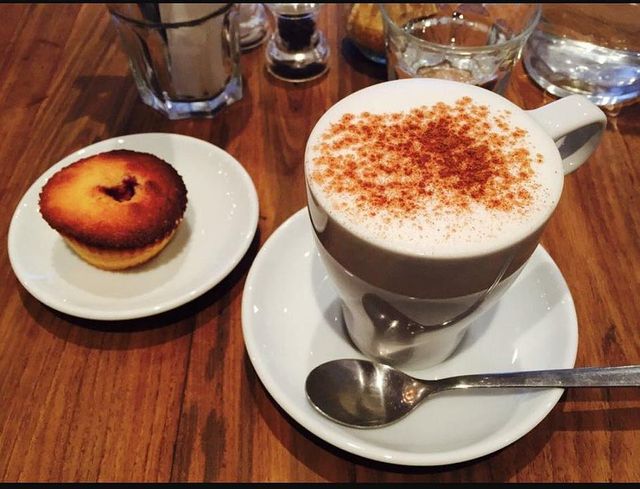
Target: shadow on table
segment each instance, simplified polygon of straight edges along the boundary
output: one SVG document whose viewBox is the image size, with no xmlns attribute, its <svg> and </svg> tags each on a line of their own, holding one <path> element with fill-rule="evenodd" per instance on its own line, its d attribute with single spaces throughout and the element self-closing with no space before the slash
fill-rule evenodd
<svg viewBox="0 0 640 489">
<path fill-rule="evenodd" d="M 189 135 L 203 139 L 223 148 L 232 140 L 236 138 L 247 124 L 252 112 L 252 96 L 248 82 L 243 84 L 243 96 L 241 100 L 223 108 L 211 117 L 197 117 L 179 120 L 171 120 L 144 103 L 140 98 L 136 87 L 131 76 L 95 75 L 97 76 L 79 76 L 73 83 L 75 97 L 71 100 L 72 104 L 65 119 L 65 123 L 75 123 L 83 117 L 103 127 L 98 129 L 100 135 L 90 142 L 95 142 L 115 136 L 143 132 L 165 132 Z M 86 133 L 87 127 L 77 135 L 81 139 Z M 211 124 L 212 118 L 217 123 Z"/>
<path fill-rule="evenodd" d="M 70 100 L 71 104 L 64 123 L 74 122 L 85 117 L 92 121 L 105 126 L 105 133 L 111 133 L 113 128 L 123 123 L 124 118 L 138 98 L 138 93 L 132 78 L 128 76 L 103 75 L 87 76 L 82 75 L 76 78 L 73 83 L 73 93 L 74 97 Z M 156 113 L 153 109 L 149 108 L 150 113 Z"/>
<path fill-rule="evenodd" d="M 248 250 L 237 266 L 217 285 L 202 295 L 188 303 L 169 311 L 156 315 L 138 319 L 114 321 L 100 321 L 83 319 L 59 312 L 43 305 L 29 294 L 24 288 L 20 287 L 21 300 L 26 310 L 36 323 L 51 333 L 62 339 L 85 347 L 106 350 L 123 350 L 143 348 L 171 341 L 182 336 L 193 333 L 204 321 L 196 321 L 195 318 L 227 295 L 231 295 L 229 302 L 235 300 L 236 296 L 242 293 L 242 288 L 237 286 L 245 277 L 259 249 L 260 237 L 259 228 Z M 58 319 L 52 322 L 50 314 L 46 320 L 42 320 L 42 313 L 46 308 Z"/>
<path fill-rule="evenodd" d="M 572 396 L 573 401 L 568 406 L 565 392 L 556 406 L 542 422 L 521 439 L 495 452 L 467 462 L 431 467 L 404 466 L 374 461 L 349 453 L 333 446 L 313 434 L 290 417 L 275 401 L 260 382 L 248 356 L 245 353 L 245 367 L 248 385 L 260 415 L 264 420 L 273 434 L 289 452 L 307 467 L 323 479 L 334 482 L 356 481 L 354 465 L 382 473 L 397 474 L 402 481 L 432 480 L 437 481 L 461 481 L 470 479 L 473 466 L 485 464 L 492 466 L 486 472 L 492 482 L 509 481 L 541 453 L 556 431 L 619 431 L 640 429 L 640 419 L 637 415 L 639 407 L 614 407 L 617 402 L 640 401 L 640 393 L 635 388 L 585 389 L 579 397 Z M 613 407 L 600 409 L 580 409 L 580 403 L 606 399 Z M 284 432 L 277 424 L 287 422 L 296 428 L 291 437 L 288 430 Z M 346 474 L 345 478 L 337 478 L 335 474 Z M 309 449 L 309 443 L 314 444 L 314 449 Z M 486 473 L 477 470 L 476 474 Z M 478 482 L 483 476 L 477 476 Z"/>
<path fill-rule="evenodd" d="M 353 43 L 350 39 L 345 37 L 342 41 L 341 46 L 341 54 L 349 65 L 356 71 L 381 81 L 387 81 L 387 69 L 386 65 L 374 62 L 366 57 L 362 53 Z"/>
<path fill-rule="evenodd" d="M 629 135 L 640 134 L 640 100 L 634 104 L 626 106 L 621 109 L 618 116 L 614 118 L 609 118 L 608 124 L 618 130 L 622 135 Z"/>
<path fill-rule="evenodd" d="M 637 387 L 619 387 L 614 388 L 570 389 L 564 395 L 560 410 L 555 414 L 554 429 L 558 431 L 611 431 L 640 430 L 640 392 Z M 602 407 L 603 402 L 609 404 L 610 408 Z"/>
</svg>

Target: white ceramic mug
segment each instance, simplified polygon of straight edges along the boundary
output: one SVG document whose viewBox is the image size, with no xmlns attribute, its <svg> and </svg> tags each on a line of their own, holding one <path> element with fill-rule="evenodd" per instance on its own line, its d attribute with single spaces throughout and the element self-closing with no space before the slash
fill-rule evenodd
<svg viewBox="0 0 640 489">
<path fill-rule="evenodd" d="M 388 364 L 411 368 L 422 368 L 439 363 L 452 354 L 472 322 L 495 303 L 514 281 L 537 246 L 545 225 L 556 207 L 565 175 L 578 168 L 596 148 L 606 125 L 606 118 L 600 109 L 581 96 L 571 96 L 531 111 L 524 111 L 498 94 L 475 86 L 443 80 L 417 78 L 380 83 L 354 93 L 338 102 L 321 117 L 310 135 L 305 155 L 305 175 L 309 211 L 320 256 L 342 300 L 345 325 L 354 344 L 366 356 Z M 375 114 L 403 111 L 422 105 L 429 106 L 441 101 L 451 102 L 462 97 L 470 97 L 475 102 L 510 112 L 519 127 L 526 130 L 534 151 L 543 157 L 552 170 L 557 195 L 552 204 L 522 232 L 501 237 L 501 244 L 490 249 L 477 242 L 476 250 L 445 256 L 419 254 L 402 251 L 390 244 L 375 240 L 345 225 L 311 181 L 312 159 L 322 135 L 344 113 L 370 112 Z"/>
</svg>

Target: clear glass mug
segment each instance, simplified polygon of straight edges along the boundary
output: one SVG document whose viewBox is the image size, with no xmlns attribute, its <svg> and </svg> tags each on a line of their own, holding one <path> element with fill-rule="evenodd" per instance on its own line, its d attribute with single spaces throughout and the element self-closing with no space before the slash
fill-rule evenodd
<svg viewBox="0 0 640 489">
<path fill-rule="evenodd" d="M 420 77 L 442 78 L 481 86 L 501 94 L 506 90 L 513 66 L 519 59 L 526 41 L 540 19 L 540 5 L 534 4 L 421 4 L 380 4 L 384 26 L 389 79 Z"/>
<path fill-rule="evenodd" d="M 128 56 L 130 68 L 142 100 L 171 119 L 179 119 L 200 116 L 212 116 L 222 108 L 242 98 L 242 81 L 240 69 L 240 52 L 237 8 L 232 4 L 201 4 L 140 3 L 136 4 L 107 4 L 124 49 Z"/>
</svg>

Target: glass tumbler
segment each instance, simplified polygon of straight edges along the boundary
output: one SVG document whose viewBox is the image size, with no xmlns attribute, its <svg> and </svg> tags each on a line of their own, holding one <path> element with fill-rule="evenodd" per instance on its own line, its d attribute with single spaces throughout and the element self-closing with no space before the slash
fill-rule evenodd
<svg viewBox="0 0 640 489">
<path fill-rule="evenodd" d="M 141 98 L 145 103 L 164 114 L 170 119 L 179 119 L 200 116 L 212 116 L 224 107 L 242 98 L 242 81 L 239 62 L 240 54 L 237 9 L 233 4 L 198 4 L 139 3 L 135 4 L 107 4 L 129 62 L 130 68 Z"/>
<path fill-rule="evenodd" d="M 384 4 L 380 6 L 384 24 L 389 79 L 419 77 L 442 78 L 481 86 L 500 94 L 504 93 L 513 67 L 520 57 L 526 41 L 540 19 L 540 7 L 536 4 L 422 4 Z"/>
<path fill-rule="evenodd" d="M 541 87 L 556 96 L 562 97 L 573 94 L 583 95 L 596 105 L 605 106 L 625 105 L 640 100 L 640 3 L 623 4 L 545 4 L 542 9 L 542 19 L 528 41 L 524 57 L 524 64 L 528 74 Z"/>
</svg>

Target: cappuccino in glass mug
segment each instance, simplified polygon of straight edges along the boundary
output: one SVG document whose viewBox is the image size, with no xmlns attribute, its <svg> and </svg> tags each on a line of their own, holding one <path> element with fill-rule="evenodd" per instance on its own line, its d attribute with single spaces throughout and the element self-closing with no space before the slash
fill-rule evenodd
<svg viewBox="0 0 640 489">
<path fill-rule="evenodd" d="M 597 146 L 606 123 L 605 115 L 584 97 L 570 96 L 533 111 L 525 111 L 493 92 L 475 86 L 444 80 L 418 78 L 379 83 L 354 93 L 335 104 L 320 119 L 310 134 L 305 153 L 305 176 L 309 211 L 320 256 L 340 296 L 346 328 L 355 346 L 366 356 L 390 365 L 421 368 L 441 362 L 452 354 L 472 322 L 498 300 L 524 268 L 561 197 L 564 175 L 581 165 Z"/>
</svg>

